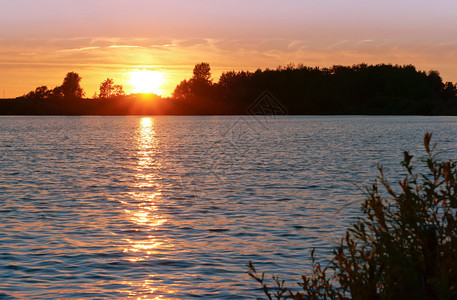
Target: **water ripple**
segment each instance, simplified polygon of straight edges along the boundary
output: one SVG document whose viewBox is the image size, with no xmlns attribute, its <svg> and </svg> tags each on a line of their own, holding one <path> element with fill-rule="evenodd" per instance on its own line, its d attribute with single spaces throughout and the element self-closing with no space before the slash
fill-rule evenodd
<svg viewBox="0 0 457 300">
<path fill-rule="evenodd" d="M 387 173 L 395 183 L 403 150 L 410 150 L 418 156 L 423 155 L 421 143 L 424 132 L 433 132 L 435 139 L 448 155 L 456 156 L 457 119 L 449 117 L 294 117 L 268 118 L 261 124 L 255 119 L 230 117 L 0 117 L 0 228 L 0 299 L 101 298 L 184 299 L 195 298 L 250 299 L 263 295 L 258 285 L 247 277 L 245 264 L 251 259 L 261 271 L 278 273 L 294 282 L 309 266 L 309 250 L 316 246 L 318 255 L 325 259 L 350 223 L 358 217 L 362 194 L 359 187 L 375 179 L 377 162 L 383 163 Z"/>
</svg>

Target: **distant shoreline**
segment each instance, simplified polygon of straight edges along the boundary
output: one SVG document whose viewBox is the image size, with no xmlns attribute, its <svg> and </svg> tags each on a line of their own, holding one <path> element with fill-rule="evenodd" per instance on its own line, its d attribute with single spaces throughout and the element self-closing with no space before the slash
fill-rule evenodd
<svg viewBox="0 0 457 300">
<path fill-rule="evenodd" d="M 166 98 L 152 94 L 124 94 L 122 86 L 116 85 L 109 78 L 100 85 L 100 94 L 91 99 L 84 98 L 84 92 L 79 84 L 81 78 L 77 73 L 69 72 L 62 85 L 49 90 L 46 86 L 38 87 L 22 97 L 0 100 L 0 115 L 423 115 L 450 116 L 457 115 L 457 84 L 442 81 L 438 71 L 421 72 L 411 65 L 402 66 L 386 64 L 372 65 L 335 66 L 321 69 L 317 67 L 295 66 L 279 67 L 275 70 L 267 69 L 253 72 L 241 71 L 224 72 L 216 83 L 212 81 L 209 63 L 195 64 L 193 77 L 182 81 L 176 87 L 172 97 Z"/>
<path fill-rule="evenodd" d="M 339 111 L 331 112 L 322 112 L 306 113 L 302 111 L 296 111 L 284 108 L 284 110 L 278 109 L 269 110 L 261 109 L 256 110 L 251 107 L 228 107 L 226 111 L 219 109 L 210 109 L 193 108 L 179 102 L 173 103 L 167 106 L 163 105 L 155 105 L 148 103 L 132 104 L 124 99 L 108 100 L 85 99 L 70 103 L 51 101 L 43 101 L 19 99 L 0 99 L 0 116 L 234 116 L 238 115 L 242 116 L 257 115 L 286 116 L 457 116 L 457 100 L 450 104 L 447 109 L 443 108 L 420 113 L 416 113 L 413 109 L 409 114 L 402 111 L 395 112 L 377 111 L 367 111 L 362 109 L 354 110 L 347 109 L 343 112 Z M 75 104 L 80 101 L 84 104 Z"/>
</svg>

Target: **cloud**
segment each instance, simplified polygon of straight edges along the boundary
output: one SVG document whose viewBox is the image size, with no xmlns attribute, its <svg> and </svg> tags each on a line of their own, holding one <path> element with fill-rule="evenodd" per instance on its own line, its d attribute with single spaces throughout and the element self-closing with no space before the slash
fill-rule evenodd
<svg viewBox="0 0 457 300">
<path fill-rule="evenodd" d="M 132 45 L 110 45 L 112 46 L 108 46 L 108 48 L 139 48 L 142 46 Z"/>
<path fill-rule="evenodd" d="M 80 48 L 66 49 L 60 50 L 55 51 L 57 52 L 75 52 L 86 51 L 91 50 L 98 49 L 101 47 L 84 47 Z"/>
<path fill-rule="evenodd" d="M 420 41 L 410 44 L 401 39 L 379 39 L 375 37 L 366 37 L 328 41 L 310 39 L 257 37 L 251 38 L 189 38 L 185 39 L 136 37 L 130 38 L 108 37 L 84 37 L 65 39 L 56 38 L 6 39 L 0 44 L 0 66 L 5 74 L 45 74 L 61 76 L 69 71 L 75 71 L 81 74 L 90 93 L 96 89 L 103 76 L 119 77 L 135 68 L 157 69 L 170 75 L 169 91 L 181 80 L 190 77 L 194 65 L 202 61 L 209 62 L 213 71 L 213 78 L 217 78 L 223 71 L 236 70 L 247 70 L 254 71 L 258 68 L 272 68 L 290 63 L 301 63 L 311 66 L 329 67 L 335 64 L 342 65 L 350 65 L 364 62 L 370 64 L 382 63 L 405 64 L 415 64 L 419 70 L 439 69 L 445 80 L 456 81 L 457 42 L 435 43 L 428 40 Z M 40 84 L 38 75 L 36 81 L 25 83 L 18 95 Z M 61 80 L 60 77 L 47 83 L 43 76 L 43 84 L 51 85 Z M 0 76 L 0 82 L 12 79 Z M 22 81 L 21 76 L 15 75 L 17 81 Z"/>
<path fill-rule="evenodd" d="M 332 44 L 325 48 L 325 50 L 333 50 L 341 48 L 349 43 L 349 40 L 342 40 Z"/>
<path fill-rule="evenodd" d="M 150 45 L 151 48 L 166 48 L 175 47 L 178 45 L 174 44 L 156 44 L 154 45 Z"/>
<path fill-rule="evenodd" d="M 178 47 L 190 47 L 202 45 L 208 45 L 209 43 L 209 39 L 203 38 L 193 38 L 189 39 L 185 39 L 177 40 L 174 42 L 176 43 Z"/>
<path fill-rule="evenodd" d="M 290 41 L 287 47 L 288 49 L 293 50 L 300 50 L 305 49 L 309 47 L 309 41 L 305 40 L 294 40 Z"/>
</svg>

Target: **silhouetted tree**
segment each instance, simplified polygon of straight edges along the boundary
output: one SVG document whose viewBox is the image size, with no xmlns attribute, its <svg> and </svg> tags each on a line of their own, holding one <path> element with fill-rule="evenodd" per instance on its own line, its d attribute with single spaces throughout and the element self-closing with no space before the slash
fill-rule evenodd
<svg viewBox="0 0 457 300">
<path fill-rule="evenodd" d="M 99 91 L 100 91 L 99 96 L 100 99 L 105 99 L 110 98 L 113 92 L 114 88 L 114 80 L 110 78 L 108 78 L 100 84 Z"/>
<path fill-rule="evenodd" d="M 173 98 L 177 100 L 183 100 L 187 98 L 190 94 L 190 90 L 191 91 L 189 82 L 186 80 L 182 80 L 175 88 L 173 94 Z"/>
<path fill-rule="evenodd" d="M 27 99 L 42 100 L 46 99 L 51 95 L 52 91 L 47 88 L 47 86 L 40 86 L 42 87 L 37 87 L 35 90 L 30 92 L 24 96 Z"/>
<path fill-rule="evenodd" d="M 442 79 L 439 72 L 435 70 L 432 70 L 428 72 L 428 79 L 430 83 L 434 89 L 434 91 L 438 93 L 443 90 L 444 86 L 444 84 L 442 81 Z"/>
<path fill-rule="evenodd" d="M 199 64 L 196 64 L 193 70 L 193 76 L 192 78 L 193 80 L 204 81 L 210 84 L 212 81 L 211 76 L 211 72 L 210 65 L 207 63 L 203 62 Z"/>
<path fill-rule="evenodd" d="M 113 94 L 115 97 L 121 96 L 125 96 L 126 94 L 124 90 L 123 91 L 123 86 L 121 85 L 114 85 L 114 89 Z"/>
<path fill-rule="evenodd" d="M 220 77 L 219 79 L 218 86 L 224 90 L 228 90 L 232 88 L 237 85 L 240 81 L 244 80 L 251 75 L 249 72 L 243 72 L 245 71 L 237 72 L 233 71 L 229 71 L 227 72 L 223 72 Z"/>
<path fill-rule="evenodd" d="M 198 100 L 202 100 L 208 97 L 211 93 L 212 82 L 210 64 L 203 62 L 199 64 L 196 64 L 193 70 L 193 76 L 188 80 L 184 80 L 179 84 L 175 88 L 173 95 L 175 99 L 183 100 L 193 98 L 198 98 Z"/>
<path fill-rule="evenodd" d="M 448 100 L 456 97 L 457 95 L 457 85 L 452 83 L 453 82 L 446 82 L 443 89 L 443 96 L 444 100 Z"/>
<path fill-rule="evenodd" d="M 84 92 L 80 85 L 81 78 L 78 73 L 73 72 L 69 72 L 64 79 L 63 83 L 61 87 L 61 91 L 64 98 L 81 98 L 84 96 Z"/>
<path fill-rule="evenodd" d="M 100 93 L 98 97 L 101 99 L 106 99 L 125 95 L 122 85 L 116 85 L 114 84 L 114 80 L 110 78 L 108 78 L 100 84 Z"/>
<path fill-rule="evenodd" d="M 59 99 L 63 98 L 63 91 L 62 86 L 58 86 L 53 89 L 52 88 L 51 94 L 53 99 Z"/>
</svg>

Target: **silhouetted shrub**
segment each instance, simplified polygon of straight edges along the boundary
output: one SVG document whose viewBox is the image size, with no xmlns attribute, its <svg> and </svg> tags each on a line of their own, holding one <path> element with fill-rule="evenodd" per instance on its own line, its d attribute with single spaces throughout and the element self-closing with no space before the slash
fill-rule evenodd
<svg viewBox="0 0 457 300">
<path fill-rule="evenodd" d="M 427 156 L 423 161 L 427 167 L 427 172 L 418 174 L 411 163 L 412 157 L 408 152 L 404 152 L 403 166 L 408 173 L 400 183 L 400 193 L 395 192 L 384 175 L 382 167 L 378 167 L 380 174 L 372 186 L 366 188 L 366 198 L 361 208 L 364 215 L 353 225 L 334 252 L 334 258 L 324 267 L 315 262 L 314 249 L 311 254 L 312 262 L 312 274 L 302 276 L 301 292 L 293 292 L 283 286 L 285 282 L 273 276 L 276 285 L 272 290 L 265 281 L 265 274 L 259 275 L 250 261 L 248 274 L 261 283 L 265 293 L 269 299 L 289 299 L 349 299 L 455 299 L 457 295 L 457 175 L 456 162 L 451 160 L 442 162 L 437 160 L 434 149 L 430 144 L 431 134 L 426 134 L 424 140 Z"/>
</svg>

